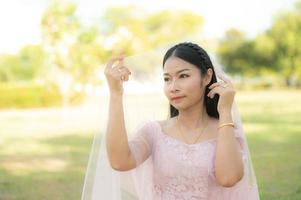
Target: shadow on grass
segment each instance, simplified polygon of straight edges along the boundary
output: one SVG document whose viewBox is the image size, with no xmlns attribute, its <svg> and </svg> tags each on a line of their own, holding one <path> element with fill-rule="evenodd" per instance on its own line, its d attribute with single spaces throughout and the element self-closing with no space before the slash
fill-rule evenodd
<svg viewBox="0 0 301 200">
<path fill-rule="evenodd" d="M 26 199 L 35 200 L 54 200 L 69 200 L 80 199 L 81 194 L 84 181 L 84 177 L 88 161 L 93 138 L 93 134 L 88 134 L 85 136 L 82 134 L 69 134 L 67 135 L 39 140 L 39 142 L 51 149 L 51 152 L 47 154 L 38 156 L 32 155 L 26 156 L 26 159 L 20 157 L 16 158 L 18 165 L 17 169 L 0 167 L 0 200 L 22 200 Z M 7 162 L 14 162 L 13 158 L 9 158 Z M 20 165 L 20 160 L 25 163 L 21 164 Z"/>
</svg>

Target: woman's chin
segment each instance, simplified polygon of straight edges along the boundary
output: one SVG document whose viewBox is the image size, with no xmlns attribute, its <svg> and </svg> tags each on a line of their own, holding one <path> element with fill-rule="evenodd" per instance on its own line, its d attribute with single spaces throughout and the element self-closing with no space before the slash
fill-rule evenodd
<svg viewBox="0 0 301 200">
<path fill-rule="evenodd" d="M 185 109 L 187 106 L 183 104 L 176 104 L 172 103 L 171 105 L 178 110 L 185 110 Z"/>
</svg>

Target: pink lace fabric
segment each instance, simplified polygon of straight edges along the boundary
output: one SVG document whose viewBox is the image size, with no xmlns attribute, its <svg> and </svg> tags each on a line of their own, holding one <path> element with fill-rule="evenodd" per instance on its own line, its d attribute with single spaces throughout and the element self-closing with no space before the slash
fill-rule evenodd
<svg viewBox="0 0 301 200">
<path fill-rule="evenodd" d="M 241 154 L 244 164 L 244 177 L 235 185 L 229 188 L 223 187 L 216 181 L 214 168 L 215 169 L 214 163 L 217 141 L 217 137 L 194 144 L 187 144 L 164 133 L 158 121 L 149 121 L 142 126 L 135 137 L 129 141 L 130 148 L 136 160 L 137 165 L 137 169 L 134 169 L 137 192 L 140 200 L 224 200 L 255 200 L 259 199 L 257 184 L 253 185 L 249 185 L 248 178 L 249 173 L 246 149 L 247 142 L 241 137 L 240 129 L 235 129 L 235 135 L 241 146 Z"/>
</svg>

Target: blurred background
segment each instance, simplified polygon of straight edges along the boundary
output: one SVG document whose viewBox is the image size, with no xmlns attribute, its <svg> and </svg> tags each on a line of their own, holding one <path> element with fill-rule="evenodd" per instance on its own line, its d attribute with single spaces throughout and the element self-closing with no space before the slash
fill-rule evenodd
<svg viewBox="0 0 301 200">
<path fill-rule="evenodd" d="M 127 61 L 133 75 L 129 82 L 125 82 L 125 109 L 129 135 L 133 134 L 137 125 L 142 121 L 151 118 L 166 118 L 168 105 L 162 91 L 161 59 L 168 48 L 177 42 L 188 41 L 196 42 L 207 50 L 214 61 L 223 67 L 231 76 L 237 89 L 236 99 L 242 118 L 258 182 L 261 199 L 301 199 L 301 133 L 301 0 L 231 0 L 225 1 L 211 0 L 163 1 L 113 0 L 109 1 L 79 0 L 68 1 L 64 0 L 11 0 L 0 2 L 0 190 L 0 200 L 80 199 L 84 178 L 94 134 L 104 132 L 108 111 L 108 90 L 103 72 L 105 64 L 109 57 L 123 51 L 128 57 Z M 158 63 L 146 63 L 150 56 L 155 56 Z"/>
</svg>

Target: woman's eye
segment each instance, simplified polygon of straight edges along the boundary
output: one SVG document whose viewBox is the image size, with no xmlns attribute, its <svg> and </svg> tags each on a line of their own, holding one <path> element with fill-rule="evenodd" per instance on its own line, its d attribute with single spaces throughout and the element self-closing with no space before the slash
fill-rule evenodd
<svg viewBox="0 0 301 200">
<path fill-rule="evenodd" d="M 180 76 L 181 78 L 184 77 L 189 77 L 189 75 L 185 74 L 181 74 Z"/>
<path fill-rule="evenodd" d="M 189 77 L 189 75 L 185 74 L 181 74 L 180 77 L 181 78 Z M 166 82 L 169 81 L 169 78 L 164 78 L 165 83 Z"/>
</svg>

